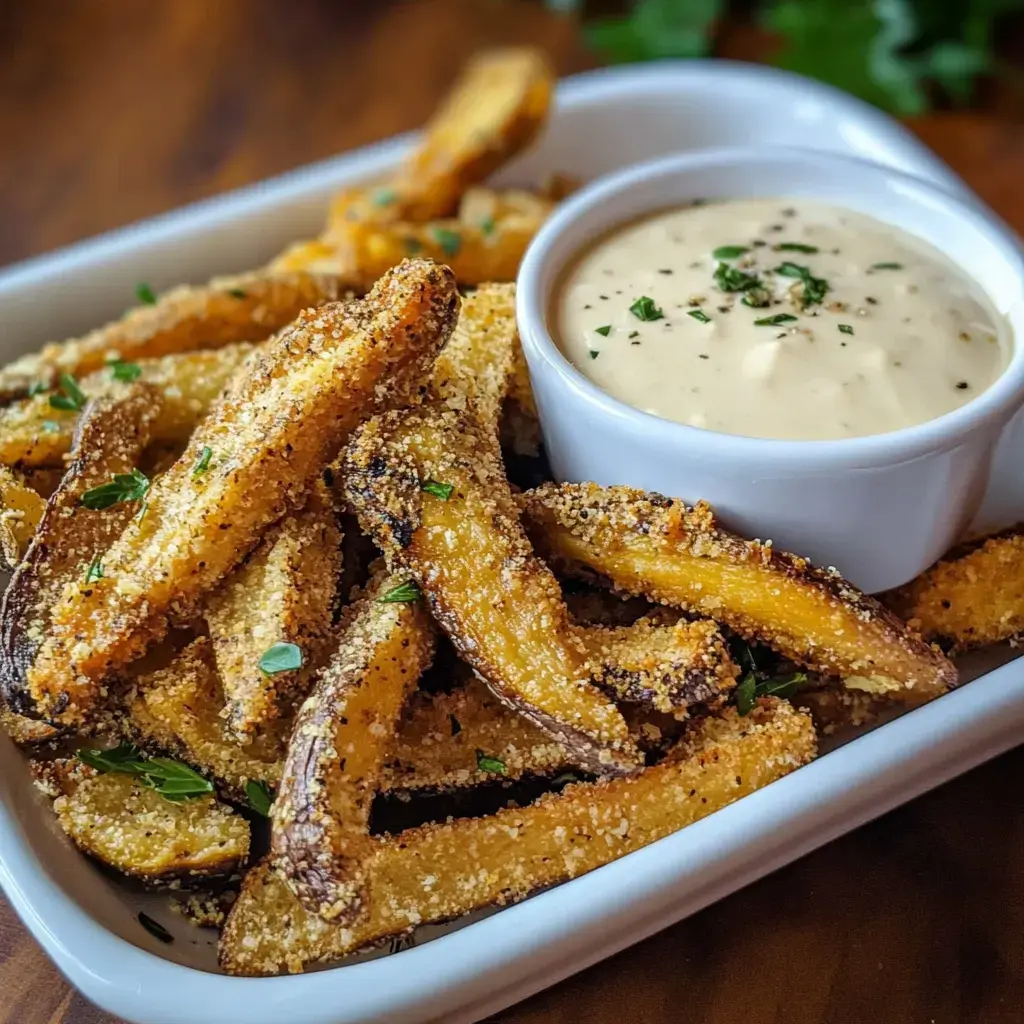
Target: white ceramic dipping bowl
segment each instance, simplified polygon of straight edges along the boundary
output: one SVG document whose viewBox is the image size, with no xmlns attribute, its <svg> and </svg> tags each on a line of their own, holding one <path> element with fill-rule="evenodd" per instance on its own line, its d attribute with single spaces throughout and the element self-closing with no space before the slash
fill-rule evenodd
<svg viewBox="0 0 1024 1024">
<path fill-rule="evenodd" d="M 994 446 L 1012 415 L 1024 402 L 1024 265 L 1020 244 L 999 221 L 981 207 L 916 178 L 867 161 L 796 148 L 755 147 L 698 151 L 645 162 L 594 181 L 565 202 L 544 226 L 527 251 L 518 276 L 517 316 L 552 470 L 557 480 L 629 485 L 692 501 L 705 498 L 729 527 L 835 567 L 860 588 L 872 593 L 905 583 L 941 556 L 962 533 L 983 496 Z M 561 354 L 549 327 L 552 293 L 564 268 L 600 234 L 643 215 L 693 200 L 754 197 L 809 197 L 859 211 L 916 235 L 947 254 L 985 290 L 1015 339 L 1009 366 L 991 387 L 957 410 L 911 428 L 859 438 L 823 441 L 770 440 L 723 434 L 668 421 L 628 406 L 594 385 Z"/>
</svg>

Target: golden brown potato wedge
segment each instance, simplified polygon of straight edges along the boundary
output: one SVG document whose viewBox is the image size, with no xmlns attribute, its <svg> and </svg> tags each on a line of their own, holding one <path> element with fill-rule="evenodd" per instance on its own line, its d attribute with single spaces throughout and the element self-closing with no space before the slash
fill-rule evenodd
<svg viewBox="0 0 1024 1024">
<path fill-rule="evenodd" d="M 8 402 L 26 395 L 34 384 L 55 385 L 61 373 L 80 377 L 100 369 L 113 358 L 130 362 L 193 350 L 217 348 L 233 342 L 262 340 L 294 319 L 303 309 L 340 298 L 346 291 L 336 277 L 314 275 L 301 271 L 289 273 L 257 272 L 216 279 L 201 287 L 184 286 L 170 290 L 150 304 L 137 307 L 118 319 L 81 337 L 47 345 L 0 370 L 0 401 Z"/>
<path fill-rule="evenodd" d="M 256 347 L 240 342 L 217 350 L 190 352 L 143 360 L 136 364 L 140 372 L 138 378 L 158 389 L 162 402 L 150 429 L 154 442 L 172 443 L 185 441 L 211 405 Z M 21 468 L 60 465 L 62 458 L 70 449 L 78 416 L 75 412 L 56 409 L 50 405 L 50 394 L 44 393 L 20 401 L 0 411 L 0 463 Z M 118 385 L 110 367 L 89 374 L 80 383 L 81 390 L 90 398 L 103 396 Z"/>
<path fill-rule="evenodd" d="M 396 570 L 405 568 L 428 598 L 435 618 L 452 640 L 460 655 L 482 676 L 501 699 L 574 751 L 580 764 L 598 773 L 629 771 L 639 766 L 639 757 L 620 712 L 590 684 L 582 643 L 571 627 L 558 584 L 548 568 L 534 555 L 520 523 L 492 432 L 438 402 L 410 412 L 384 414 L 361 427 L 347 450 L 343 471 L 347 500 Z"/>
<path fill-rule="evenodd" d="M 5 466 L 0 466 L 0 567 L 13 570 L 21 560 L 42 518 L 47 502 L 17 475 Z"/>
<path fill-rule="evenodd" d="M 955 667 L 873 599 L 857 591 L 836 572 L 817 569 L 799 557 L 775 550 L 770 544 L 740 539 L 719 527 L 710 509 L 702 503 L 691 509 L 678 501 L 624 487 L 601 488 L 592 484 L 550 484 L 522 495 L 519 503 L 533 540 L 553 564 L 567 572 L 609 579 L 617 589 L 715 618 L 745 638 L 767 644 L 789 659 L 818 673 L 841 676 L 849 687 L 913 701 L 942 693 L 957 683 Z"/>
<path fill-rule="evenodd" d="M 305 907 L 329 920 L 352 921 L 366 909 L 366 863 L 376 847 L 369 834 L 370 811 L 379 783 L 383 759 L 393 739 L 404 702 L 434 654 L 434 632 L 423 602 L 389 600 L 405 579 L 391 575 L 381 565 L 364 593 L 347 609 L 340 626 L 338 645 L 297 715 L 278 795 L 272 810 L 271 859 Z"/>
<path fill-rule="evenodd" d="M 810 718 L 783 701 L 764 699 L 746 718 L 729 709 L 721 717 L 702 720 L 678 755 L 633 777 L 573 785 L 524 808 L 509 808 L 487 817 L 423 826 L 382 841 L 372 867 L 372 896 L 367 917 L 349 927 L 333 925 L 305 911 L 284 884 L 263 864 L 248 873 L 221 938 L 220 964 L 231 975 L 262 975 L 301 971 L 305 966 L 338 958 L 384 938 L 405 933 L 420 924 L 448 920 L 482 907 L 515 903 L 538 889 L 579 876 L 678 830 L 795 770 L 815 757 L 816 739 Z"/>
<path fill-rule="evenodd" d="M 280 716 L 290 700 L 303 691 L 330 628 L 341 562 L 341 538 L 330 493 L 321 480 L 316 482 L 303 509 L 287 515 L 270 530 L 249 557 L 209 595 L 202 611 L 210 633 L 223 689 L 227 700 L 223 715 L 229 728 L 242 742 L 252 738 L 266 723 Z M 298 646 L 301 664 L 297 668 L 264 670 L 260 660 L 278 643 Z"/>
<path fill-rule="evenodd" d="M 1011 639 L 1024 631 L 1024 533 L 1015 529 L 967 545 L 951 553 L 907 585 L 884 596 L 885 603 L 923 633 L 927 639 L 939 641 L 959 651 Z"/>
<path fill-rule="evenodd" d="M 697 706 L 716 707 L 722 704 L 735 684 L 739 671 L 716 624 L 709 621 L 662 623 L 655 617 L 646 617 L 626 626 L 593 626 L 579 630 L 591 662 L 594 682 L 616 701 L 645 705 L 664 713 L 686 716 L 687 710 Z"/>
<path fill-rule="evenodd" d="M 453 214 L 463 193 L 471 185 L 480 182 L 532 141 L 546 120 L 554 84 L 553 74 L 539 50 L 523 48 L 488 51 L 473 59 L 424 130 L 424 137 L 391 180 L 373 189 L 360 188 L 341 193 L 332 204 L 328 229 L 356 221 L 387 223 L 402 220 L 422 222 Z"/>
<path fill-rule="evenodd" d="M 109 483 L 118 474 L 131 474 L 148 441 L 150 425 L 159 407 L 159 398 L 150 386 L 138 382 L 120 386 L 116 393 L 88 403 L 77 429 L 70 462 L 61 484 L 49 501 L 36 531 L 5 592 L 0 610 L 0 684 L 7 702 L 16 712 L 38 714 L 29 689 L 29 677 L 44 645 L 65 586 L 75 586 L 89 593 L 108 573 L 103 553 L 137 511 L 127 502 L 99 511 L 84 506 L 81 499 L 87 491 Z M 59 679 L 50 700 L 42 710 L 45 718 L 62 714 L 69 699 Z"/>
<path fill-rule="evenodd" d="M 183 457 L 149 489 L 146 515 L 131 524 L 103 556 L 108 575 L 89 588 L 68 587 L 53 618 L 53 628 L 31 672 L 31 688 L 37 699 L 51 707 L 62 693 L 71 713 L 81 715 L 95 702 L 104 679 L 166 633 L 169 615 L 177 619 L 194 613 L 203 595 L 220 581 L 256 545 L 266 527 L 303 503 L 313 483 L 355 427 L 387 393 L 387 384 L 420 375 L 449 337 L 458 315 L 459 297 L 449 270 L 424 261 L 408 261 L 385 276 L 367 298 L 305 311 L 269 345 L 258 362 L 236 382 L 195 432 Z"/>
<path fill-rule="evenodd" d="M 119 871 L 151 884 L 194 884 L 233 874 L 243 865 L 249 853 L 250 833 L 247 821 L 210 794 L 174 803 L 128 774 L 100 773 L 74 759 L 35 763 L 34 770 L 43 790 L 54 797 L 53 807 L 62 828 L 81 851 Z"/>
</svg>

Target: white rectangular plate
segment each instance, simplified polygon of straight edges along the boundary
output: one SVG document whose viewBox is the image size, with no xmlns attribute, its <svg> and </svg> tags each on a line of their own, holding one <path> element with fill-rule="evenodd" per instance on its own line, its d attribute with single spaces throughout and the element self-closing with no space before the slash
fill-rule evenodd
<svg viewBox="0 0 1024 1024">
<path fill-rule="evenodd" d="M 648 936 L 816 847 L 1016 744 L 1024 726 L 1024 667 L 1019 661 L 996 668 L 950 695 L 835 748 L 806 768 L 686 829 L 604 868 L 466 926 L 442 929 L 439 938 L 394 955 L 295 977 L 245 980 L 218 975 L 214 947 L 157 901 L 103 875 L 70 848 L 31 785 L 21 755 L 5 737 L 0 745 L 0 884 L 30 930 L 73 983 L 102 1008 L 139 1024 L 281 1024 L 348 1024 L 478 1020 Z M 731 63 L 694 61 L 596 72 L 561 83 L 554 117 L 540 146 L 501 174 L 502 182 L 529 184 L 556 170 L 589 178 L 628 163 L 683 149 L 751 142 L 812 144 L 891 164 L 965 194 L 965 185 L 892 119 L 830 88 L 776 71 Z M 12 267 L 0 275 L 1 359 L 5 361 L 42 342 L 82 331 L 119 314 L 131 301 L 134 283 L 144 278 L 158 288 L 258 265 L 293 239 L 316 234 L 334 190 L 385 173 L 402 157 L 410 141 L 400 137 Z M 179 939 L 169 947 L 148 936 L 135 919 L 141 907 L 162 920 Z M 1017 504 L 1013 477 L 996 466 L 992 499 Z M 973 666 L 976 673 L 1009 656 L 1003 653 Z"/>
</svg>

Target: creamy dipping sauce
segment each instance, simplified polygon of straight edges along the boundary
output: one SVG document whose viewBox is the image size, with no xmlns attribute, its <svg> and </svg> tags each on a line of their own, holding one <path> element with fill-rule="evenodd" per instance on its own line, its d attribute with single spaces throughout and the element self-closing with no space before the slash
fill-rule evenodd
<svg viewBox="0 0 1024 1024">
<path fill-rule="evenodd" d="M 552 318 L 559 347 L 575 366 L 604 391 L 634 407 L 666 419 L 719 432 L 765 438 L 811 440 L 855 437 L 892 431 L 934 419 L 970 401 L 997 380 L 1009 361 L 1011 342 L 1006 327 L 980 288 L 940 252 L 918 238 L 860 213 L 808 200 L 760 199 L 705 203 L 659 213 L 617 230 L 596 242 L 569 270 L 555 296 Z"/>
</svg>

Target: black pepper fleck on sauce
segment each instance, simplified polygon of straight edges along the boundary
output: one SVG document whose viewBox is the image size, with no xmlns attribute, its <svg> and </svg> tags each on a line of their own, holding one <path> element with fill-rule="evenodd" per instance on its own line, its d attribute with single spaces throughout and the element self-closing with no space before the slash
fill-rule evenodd
<svg viewBox="0 0 1024 1024">
<path fill-rule="evenodd" d="M 703 360 L 707 360 L 711 357 L 709 355 L 704 353 L 700 353 L 698 357 Z"/>
<path fill-rule="evenodd" d="M 731 306 L 719 306 L 717 308 L 720 313 L 727 313 L 731 311 Z"/>
<path fill-rule="evenodd" d="M 866 296 L 865 300 L 868 304 L 875 305 L 879 304 L 877 298 L 870 296 Z"/>
<path fill-rule="evenodd" d="M 667 269 L 659 269 L 657 273 L 664 275 L 672 275 L 674 270 L 666 268 Z"/>
<path fill-rule="evenodd" d="M 956 384 L 956 388 L 960 390 L 965 390 L 969 388 L 968 382 L 964 381 L 958 381 Z"/>
<path fill-rule="evenodd" d="M 609 296 L 602 294 L 597 297 L 602 300 L 608 300 Z"/>
</svg>

